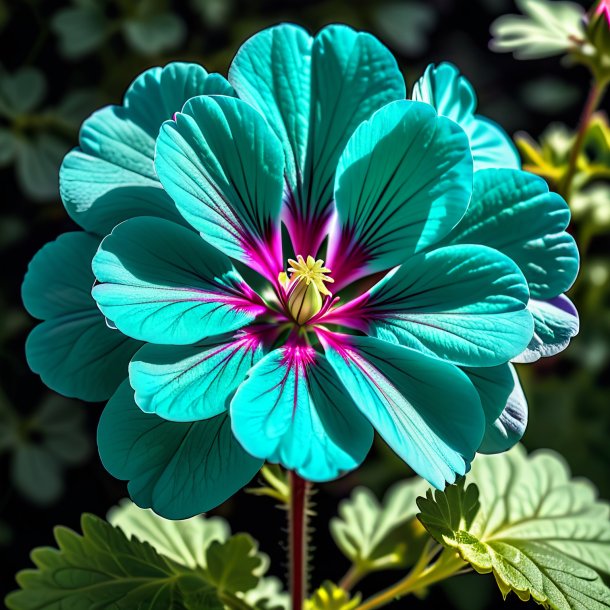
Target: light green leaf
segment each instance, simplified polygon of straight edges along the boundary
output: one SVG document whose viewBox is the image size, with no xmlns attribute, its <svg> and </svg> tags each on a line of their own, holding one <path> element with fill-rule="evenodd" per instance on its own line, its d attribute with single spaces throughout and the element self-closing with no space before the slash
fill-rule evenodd
<svg viewBox="0 0 610 610">
<path fill-rule="evenodd" d="M 15 449 L 12 456 L 10 474 L 13 483 L 20 493 L 35 503 L 43 505 L 55 502 L 60 496 L 63 489 L 62 470 L 58 461 L 43 448 L 39 445 L 28 443 L 19 443 Z"/>
<path fill-rule="evenodd" d="M 351 598 L 350 594 L 330 581 L 325 581 L 320 588 L 316 590 L 309 600 L 305 602 L 305 610 L 354 610 L 360 605 L 360 595 L 358 594 Z"/>
<path fill-rule="evenodd" d="M 446 547 L 453 549 L 479 573 L 493 573 L 504 598 L 512 590 L 523 600 L 532 599 L 545 607 L 558 610 L 600 610 L 610 608 L 610 592 L 598 573 L 610 574 L 610 505 L 597 499 L 595 489 L 588 481 L 571 480 L 567 467 L 557 455 L 549 451 L 539 452 L 529 457 L 519 445 L 510 452 L 498 455 L 477 457 L 467 478 L 443 491 L 429 492 L 417 501 L 421 511 L 419 519 L 434 538 Z"/>
<path fill-rule="evenodd" d="M 234 0 L 191 0 L 191 4 L 194 11 L 198 13 L 205 24 L 212 27 L 218 27 L 224 24 L 228 20 L 229 16 L 233 9 Z"/>
<path fill-rule="evenodd" d="M 248 591 L 243 594 L 243 600 L 248 604 L 257 610 L 290 610 L 290 597 L 288 593 L 283 590 L 283 586 L 280 580 L 275 577 L 271 576 L 260 579 L 258 584 L 255 588 Z"/>
<path fill-rule="evenodd" d="M 57 527 L 54 533 L 59 549 L 43 548 L 34 549 L 32 558 L 37 570 L 24 570 L 17 575 L 17 582 L 22 589 L 12 593 L 5 599 L 9 610 L 58 610 L 65 607 L 74 610 L 88 610 L 92 608 L 112 608 L 116 610 L 132 610 L 136 608 L 151 610 L 184 609 L 183 593 L 213 593 L 213 589 L 200 575 L 158 554 L 149 544 L 141 542 L 134 538 L 129 541 L 123 532 L 94 516 L 85 514 L 81 519 L 82 536 L 64 527 Z"/>
<path fill-rule="evenodd" d="M 134 536 L 141 541 L 149 543 L 160 553 L 176 562 L 191 568 L 201 567 L 205 568 L 207 564 L 206 553 L 213 541 L 224 542 L 229 538 L 230 532 L 227 522 L 219 517 L 205 517 L 198 516 L 183 520 L 169 520 L 159 516 L 149 509 L 141 509 L 127 499 L 122 499 L 118 506 L 111 508 L 107 516 L 108 522 L 114 526 L 119 527 L 129 537 Z"/>
<path fill-rule="evenodd" d="M 427 483 L 417 477 L 397 484 L 388 491 L 380 504 L 371 491 L 365 488 L 356 488 L 349 499 L 342 501 L 339 507 L 339 516 L 331 520 L 330 525 L 331 534 L 341 550 L 352 562 L 359 574 L 385 569 L 407 567 L 415 558 L 413 553 L 421 548 L 422 532 L 414 518 L 417 512 L 415 500 L 427 487 Z"/>
<path fill-rule="evenodd" d="M 512 52 L 516 59 L 535 59 L 564 53 L 577 46 L 584 38 L 584 30 L 583 23 L 584 9 L 576 3 L 557 0 L 517 0 L 517 5 L 523 15 L 504 15 L 495 20 L 491 27 L 491 32 L 494 37 L 490 44 L 491 49 L 498 52 Z"/>
<path fill-rule="evenodd" d="M 206 554 L 207 572 L 210 582 L 218 589 L 219 594 L 228 593 L 245 592 L 256 587 L 259 580 L 258 572 L 264 561 L 258 553 L 255 541 L 247 534 L 236 534 L 224 542 L 214 541 L 210 544 Z"/>
</svg>

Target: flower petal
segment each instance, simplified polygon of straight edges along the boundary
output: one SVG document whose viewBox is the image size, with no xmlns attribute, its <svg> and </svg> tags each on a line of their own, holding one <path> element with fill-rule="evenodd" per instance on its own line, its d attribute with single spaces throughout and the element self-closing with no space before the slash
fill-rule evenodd
<svg viewBox="0 0 610 610">
<path fill-rule="evenodd" d="M 417 473 L 438 488 L 444 487 L 445 482 L 453 483 L 458 475 L 465 474 L 484 434 L 485 418 L 478 394 L 466 375 L 455 366 L 414 350 L 367 337 L 341 335 L 325 332 L 320 337 L 324 345 L 327 358 L 356 404 L 394 451 Z"/>
<path fill-rule="evenodd" d="M 357 126 L 385 104 L 405 97 L 404 79 L 392 54 L 375 38 L 367 33 L 359 33 L 344 25 L 333 25 L 323 28 L 314 39 L 301 28 L 287 23 L 259 32 L 242 46 L 231 65 L 229 79 L 241 98 L 253 106 L 265 117 L 282 143 L 286 160 L 286 178 L 289 193 L 285 218 L 296 254 L 315 254 L 321 243 L 332 212 L 334 176 L 338 159 L 347 141 Z"/>
<path fill-rule="evenodd" d="M 335 190 L 338 225 L 330 236 L 327 266 L 333 270 L 336 290 L 356 278 L 396 266 L 413 254 L 423 250 L 448 234 L 465 212 L 471 195 L 472 183 L 472 160 L 466 135 L 453 121 L 437 115 L 433 108 L 426 104 L 404 100 L 388 104 L 355 131 L 339 161 Z"/>
<path fill-rule="evenodd" d="M 133 501 L 142 508 L 151 508 L 160 515 L 169 519 L 184 519 L 215 508 L 249 482 L 262 466 L 262 461 L 247 454 L 232 435 L 227 412 L 201 422 L 185 423 L 169 422 L 155 415 L 143 413 L 136 404 L 129 383 L 125 381 L 106 406 L 99 423 L 97 440 L 101 459 L 105 468 L 116 478 L 129 481 L 128 490 Z"/>
<path fill-rule="evenodd" d="M 572 285 L 578 272 L 579 262 L 578 250 L 573 237 L 564 231 L 570 219 L 569 207 L 558 194 L 550 192 L 545 181 L 541 178 L 523 171 L 505 169 L 497 170 L 489 169 L 475 173 L 473 196 L 466 215 L 447 238 L 446 243 L 477 243 L 489 246 L 503 252 L 517 263 L 527 279 L 532 297 L 538 299 L 550 299 L 564 292 Z"/>
<path fill-rule="evenodd" d="M 195 421 L 210 418 L 227 410 L 226 402 L 246 376 L 250 368 L 263 357 L 260 341 L 255 336 L 243 333 L 234 337 L 222 337 L 187 346 L 171 346 L 148 344 L 141 348 L 133 358 L 129 368 L 130 383 L 135 390 L 135 401 L 145 413 L 155 413 L 166 420 L 177 421 Z"/>
<path fill-rule="evenodd" d="M 155 167 L 162 184 L 188 222 L 199 231 L 207 241 L 226 254 L 242 261 L 274 281 L 283 267 L 279 218 L 283 187 L 284 160 L 280 143 L 259 113 L 243 101 L 223 96 L 200 96 L 189 101 L 174 120 L 163 123 L 157 142 Z"/>
<path fill-rule="evenodd" d="M 238 389 L 230 407 L 233 431 L 244 448 L 253 455 L 280 463 L 287 468 L 296 470 L 301 476 L 314 481 L 323 481 L 333 479 L 343 472 L 357 467 L 369 451 L 373 436 L 372 428 L 360 414 L 351 400 L 343 391 L 340 383 L 324 357 L 311 348 L 295 346 L 286 346 L 268 353 L 251 371 L 247 379 Z"/>
<path fill-rule="evenodd" d="M 479 452 L 486 454 L 500 453 L 508 450 L 521 440 L 527 427 L 528 415 L 528 405 L 517 375 L 514 366 L 510 364 L 506 364 L 496 367 L 475 368 L 464 369 L 479 393 L 486 417 L 486 431 Z"/>
<path fill-rule="evenodd" d="M 125 219 L 143 215 L 160 217 L 183 222 L 174 204 L 163 190 L 156 176 L 153 161 L 156 138 L 161 124 L 179 111 L 187 100 L 196 95 L 213 94 L 233 95 L 233 90 L 224 78 L 216 74 L 208 74 L 199 64 L 171 63 L 163 68 L 153 68 L 140 75 L 128 89 L 122 106 L 108 106 L 95 113 L 83 123 L 80 134 L 80 148 L 76 148 L 65 157 L 60 173 L 60 190 L 65 207 L 72 219 L 85 229 L 103 235 L 109 233 L 114 226 Z"/>
<path fill-rule="evenodd" d="M 29 266 L 22 288 L 22 297 L 27 310 L 35 317 L 45 320 L 33 329 L 26 342 L 26 356 L 30 367 L 53 390 L 64 395 L 90 401 L 100 401 L 109 398 L 126 376 L 128 363 L 141 344 L 108 327 L 90 292 L 95 279 L 91 270 L 90 262 L 99 244 L 100 239 L 82 232 L 62 234 L 58 239 L 44 246 L 34 257 Z"/>
<path fill-rule="evenodd" d="M 454 65 L 442 62 L 439 66 L 429 65 L 424 74 L 414 85 L 412 98 L 432 105 L 440 115 L 452 119 L 462 127 L 468 136 L 472 152 L 475 171 L 487 168 L 510 168 L 519 169 L 521 165 L 518 153 L 508 134 L 491 120 L 474 114 L 477 104 L 477 99 L 473 87 Z"/>
<path fill-rule="evenodd" d="M 91 292 L 103 314 L 128 336 L 153 343 L 182 345 L 196 342 L 206 337 L 233 331 L 251 322 L 265 308 L 224 255 L 191 231 L 167 220 L 143 217 L 126 221 L 115 228 L 110 236 L 104 239 L 93 261 L 93 272 L 99 282 Z"/>
<path fill-rule="evenodd" d="M 369 330 L 382 339 L 392 341 L 461 365 L 491 366 L 506 362 L 520 353 L 529 343 L 533 330 L 532 316 L 526 309 L 529 297 L 526 281 L 516 264 L 506 256 L 491 248 L 465 245 L 444 247 L 414 256 L 371 289 L 369 299 L 360 312 L 370 320 Z"/>
<path fill-rule="evenodd" d="M 521 363 L 535 362 L 542 357 L 552 356 L 566 349 L 571 340 L 579 331 L 579 318 L 577 310 L 569 299 L 564 294 L 545 301 L 533 299 L 529 301 L 528 308 L 532 314 L 534 321 L 534 335 L 526 349 L 518 356 L 512 360 Z"/>
</svg>

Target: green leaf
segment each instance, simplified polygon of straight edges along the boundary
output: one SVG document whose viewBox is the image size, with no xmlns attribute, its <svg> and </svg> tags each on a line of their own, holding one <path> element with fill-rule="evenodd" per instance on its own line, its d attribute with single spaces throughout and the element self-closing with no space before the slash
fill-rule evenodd
<svg viewBox="0 0 610 610">
<path fill-rule="evenodd" d="M 350 498 L 339 505 L 339 517 L 332 519 L 330 523 L 331 534 L 339 548 L 353 563 L 357 571 L 361 574 L 384 569 L 405 568 L 413 562 L 424 541 L 421 530 L 415 518 L 417 511 L 415 500 L 427 488 L 427 483 L 420 478 L 413 478 L 397 484 L 388 491 L 381 504 L 367 488 L 356 488 Z"/>
<path fill-rule="evenodd" d="M 263 560 L 258 553 L 255 541 L 247 534 L 237 534 L 224 542 L 214 541 L 210 544 L 206 554 L 207 574 L 212 584 L 222 593 L 226 592 L 231 593 L 244 592 L 257 587 L 259 577 L 257 573 L 263 564 Z"/>
<path fill-rule="evenodd" d="M 495 20 L 491 27 L 491 32 L 494 37 L 490 44 L 492 50 L 499 52 L 512 52 L 516 59 L 536 59 L 564 53 L 576 47 L 579 42 L 584 40 L 584 30 L 583 23 L 584 9 L 574 2 L 554 0 L 517 0 L 517 5 L 523 15 L 504 15 Z"/>
<path fill-rule="evenodd" d="M 127 499 L 123 499 L 108 512 L 107 519 L 110 524 L 121 529 L 128 537 L 134 536 L 141 541 L 149 543 L 158 552 L 176 562 L 191 568 L 201 567 L 205 568 L 207 564 L 206 557 L 207 550 L 214 541 L 224 542 L 229 538 L 230 530 L 226 521 L 219 517 L 205 517 L 198 516 L 183 520 L 169 520 L 159 516 L 149 509 L 142 509 Z"/>
<path fill-rule="evenodd" d="M 504 598 L 512 590 L 523 600 L 532 599 L 545 607 L 558 610 L 600 610 L 610 608 L 610 590 L 604 584 L 599 573 L 610 574 L 610 506 L 597 499 L 596 491 L 588 481 L 572 480 L 565 464 L 556 454 L 548 451 L 539 452 L 528 457 L 523 449 L 517 445 L 511 452 L 492 456 L 478 456 L 466 480 L 440 491 L 428 491 L 426 498 L 418 498 L 419 519 L 434 538 L 446 547 L 453 549 L 479 573 L 493 573 Z"/>
<path fill-rule="evenodd" d="M 148 15 L 127 20 L 123 25 L 123 31 L 128 42 L 134 50 L 145 55 L 153 55 L 174 49 L 180 45 L 185 38 L 186 30 L 184 23 L 178 16 L 168 13 Z"/>
<path fill-rule="evenodd" d="M 348 592 L 329 581 L 325 581 L 320 588 L 316 590 L 309 600 L 305 602 L 305 610 L 354 610 L 360 605 L 360 595 L 358 594 L 351 598 Z"/>
<path fill-rule="evenodd" d="M 41 103 L 46 93 L 46 81 L 44 75 L 39 69 L 31 67 L 25 67 L 18 70 L 12 74 L 7 73 L 0 65 L 0 114 L 8 118 L 12 118 L 19 114 L 31 112 Z"/>
<path fill-rule="evenodd" d="M 17 144 L 14 134 L 8 129 L 2 127 L 0 130 L 0 167 L 4 167 L 10 164 L 14 160 Z"/>
<path fill-rule="evenodd" d="M 60 52 L 69 59 L 76 59 L 88 54 L 99 47 L 111 32 L 111 25 L 106 18 L 102 6 L 96 6 L 94 1 L 89 2 L 79 2 L 79 6 L 63 8 L 54 15 L 51 21 L 51 28 L 58 37 Z"/>
<path fill-rule="evenodd" d="M 281 582 L 278 578 L 272 576 L 261 578 L 257 586 L 243 594 L 243 598 L 246 603 L 257 610 L 290 610 L 290 597 L 288 593 L 283 590 L 283 586 Z"/>
<path fill-rule="evenodd" d="M 437 22 L 437 12 L 434 7 L 426 3 L 416 2 L 395 2 L 384 4 L 376 10 L 374 17 L 382 38 L 386 42 L 397 51 L 408 56 L 418 56 L 427 50 L 429 37 Z"/>
<path fill-rule="evenodd" d="M 122 610 L 145 609 L 149 610 L 183 609 L 183 592 L 213 592 L 210 585 L 198 574 L 160 555 L 148 544 L 133 538 L 129 540 L 122 531 L 92 515 L 84 514 L 81 520 L 83 535 L 62 527 L 56 528 L 55 533 L 58 549 L 40 548 L 33 551 L 32 559 L 37 566 L 37 570 L 24 570 L 17 575 L 17 581 L 22 590 L 11 593 L 6 599 L 8 610 L 56 610 L 67 608 L 74 610 L 105 609 Z"/>
</svg>

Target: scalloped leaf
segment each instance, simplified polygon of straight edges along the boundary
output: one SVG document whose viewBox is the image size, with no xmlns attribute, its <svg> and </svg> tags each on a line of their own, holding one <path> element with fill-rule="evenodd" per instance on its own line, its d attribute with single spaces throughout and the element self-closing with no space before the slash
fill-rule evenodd
<svg viewBox="0 0 610 610">
<path fill-rule="evenodd" d="M 418 495 L 423 494 L 428 484 L 418 477 L 396 483 L 387 493 L 380 503 L 371 491 L 362 487 L 355 489 L 349 499 L 342 501 L 339 507 L 339 516 L 330 521 L 330 530 L 336 544 L 351 561 L 361 574 L 384 569 L 403 568 L 411 564 L 424 539 L 423 532 L 415 519 L 417 509 L 415 501 Z"/>
<path fill-rule="evenodd" d="M 559 455 L 545 450 L 527 457 L 523 447 L 517 446 L 510 452 L 498 455 L 477 457 L 471 473 L 457 484 L 447 487 L 445 491 L 427 492 L 426 497 L 417 500 L 421 513 L 417 516 L 432 536 L 444 546 L 453 549 L 480 574 L 492 572 L 504 597 L 513 590 L 522 601 L 532 599 L 542 606 L 556 610 L 602 610 L 610 608 L 610 590 L 603 582 L 600 573 L 610 574 L 610 506 L 597 498 L 596 490 L 588 481 L 571 479 L 569 470 Z"/>
</svg>

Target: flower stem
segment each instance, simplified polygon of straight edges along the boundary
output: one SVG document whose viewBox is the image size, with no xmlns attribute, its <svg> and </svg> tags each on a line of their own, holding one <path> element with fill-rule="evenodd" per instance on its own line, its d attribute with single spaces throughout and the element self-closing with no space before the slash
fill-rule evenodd
<svg viewBox="0 0 610 610">
<path fill-rule="evenodd" d="M 292 610 L 302 610 L 304 601 L 307 596 L 307 561 L 308 557 L 307 544 L 308 535 L 307 530 L 307 498 L 309 490 L 309 483 L 291 470 L 290 475 L 289 535 L 290 592 L 292 603 Z"/>
<path fill-rule="evenodd" d="M 346 591 L 350 591 L 355 586 L 359 583 L 366 574 L 360 569 L 356 565 L 352 565 L 350 568 L 340 581 L 339 585 L 342 589 Z"/>
<path fill-rule="evenodd" d="M 568 167 L 560 185 L 559 191 L 565 199 L 569 201 L 576 172 L 579 158 L 583 148 L 585 137 L 592 115 L 598 107 L 604 95 L 607 84 L 601 84 L 593 79 L 589 93 L 579 120 L 577 134 L 569 156 Z"/>
<path fill-rule="evenodd" d="M 425 589 L 431 585 L 448 578 L 461 571 L 467 564 L 453 551 L 445 550 L 434 564 L 428 565 L 427 561 L 429 557 L 428 553 L 423 553 L 418 562 L 406 577 L 387 589 L 371 597 L 358 606 L 355 610 L 375 610 L 407 595 Z"/>
</svg>

